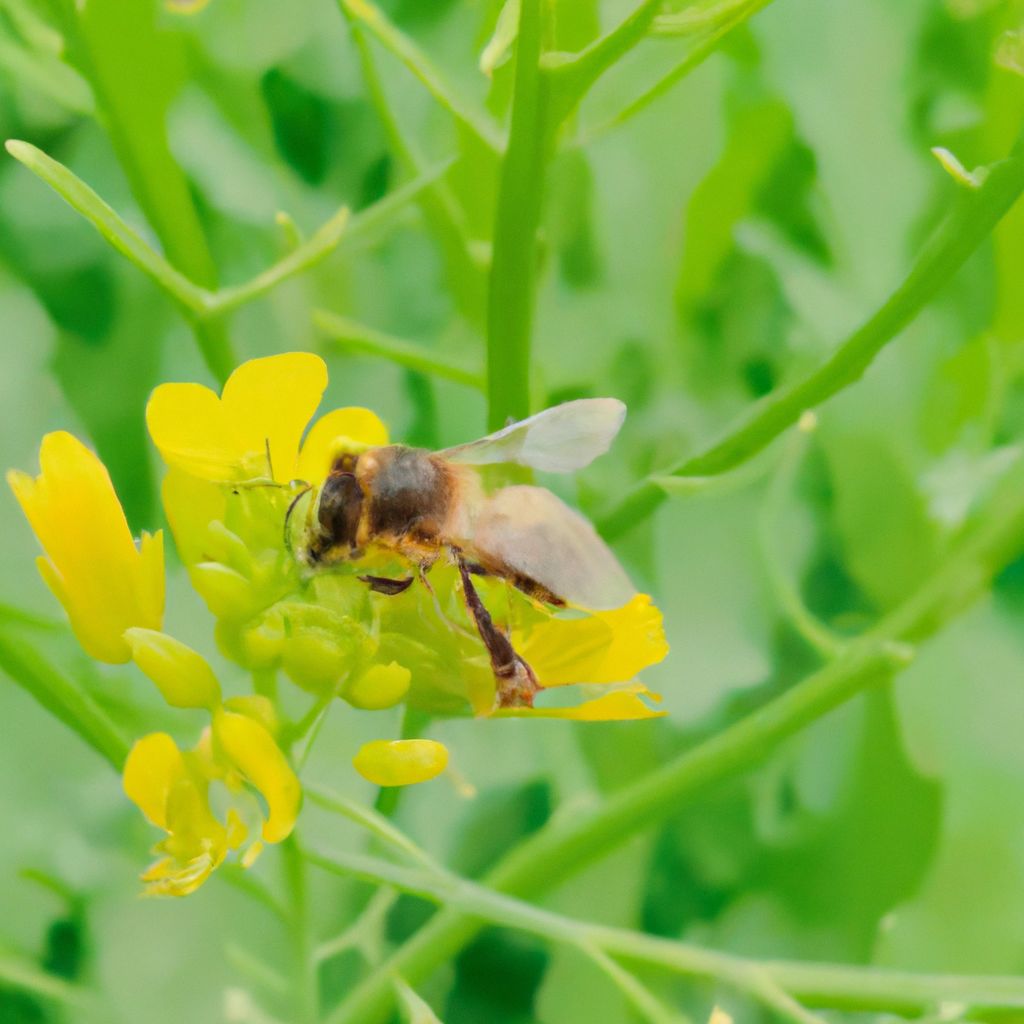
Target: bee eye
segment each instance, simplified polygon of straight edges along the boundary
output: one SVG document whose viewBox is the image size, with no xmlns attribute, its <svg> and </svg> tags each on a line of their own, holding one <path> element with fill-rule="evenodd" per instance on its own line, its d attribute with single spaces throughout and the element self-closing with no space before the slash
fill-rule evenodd
<svg viewBox="0 0 1024 1024">
<path fill-rule="evenodd" d="M 356 537 L 362 510 L 363 494 L 353 474 L 349 472 L 337 472 L 330 475 L 324 483 L 321 493 L 318 510 L 318 519 L 323 532 L 332 545 L 338 544 L 356 547 Z"/>
</svg>

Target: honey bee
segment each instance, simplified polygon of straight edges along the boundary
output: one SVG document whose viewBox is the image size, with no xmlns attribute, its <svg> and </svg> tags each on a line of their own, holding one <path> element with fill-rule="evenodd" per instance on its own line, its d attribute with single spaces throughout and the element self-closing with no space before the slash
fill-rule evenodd
<svg viewBox="0 0 1024 1024">
<path fill-rule="evenodd" d="M 396 444 L 337 454 L 329 474 L 310 505 L 295 555 L 313 569 L 357 561 L 373 550 L 389 552 L 416 572 L 399 580 L 376 576 L 359 577 L 377 592 L 396 596 L 419 578 L 428 589 L 427 571 L 445 553 L 459 569 L 466 606 L 487 650 L 497 682 L 497 706 L 529 706 L 540 688 L 533 671 L 492 619 L 471 579 L 475 574 L 501 578 L 537 600 L 559 608 L 569 603 L 591 609 L 618 608 L 636 592 L 623 569 L 589 522 L 544 487 L 512 484 L 487 495 L 476 467 L 498 463 L 515 464 L 543 471 L 566 473 L 580 469 L 608 450 L 624 419 L 626 408 L 618 399 L 602 398 L 566 402 L 473 442 L 435 452 Z"/>
</svg>

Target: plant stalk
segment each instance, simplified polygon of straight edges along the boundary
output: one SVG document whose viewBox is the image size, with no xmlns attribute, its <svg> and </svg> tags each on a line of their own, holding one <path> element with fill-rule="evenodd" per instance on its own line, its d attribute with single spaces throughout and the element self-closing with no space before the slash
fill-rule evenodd
<svg viewBox="0 0 1024 1024">
<path fill-rule="evenodd" d="M 500 428 L 510 419 L 524 419 L 530 412 L 530 354 L 538 259 L 537 238 L 542 207 L 547 162 L 550 154 L 550 132 L 545 113 L 548 89 L 540 68 L 542 33 L 541 0 L 521 0 L 514 89 L 509 140 L 501 166 L 487 304 L 487 385 L 489 430 Z"/>
</svg>

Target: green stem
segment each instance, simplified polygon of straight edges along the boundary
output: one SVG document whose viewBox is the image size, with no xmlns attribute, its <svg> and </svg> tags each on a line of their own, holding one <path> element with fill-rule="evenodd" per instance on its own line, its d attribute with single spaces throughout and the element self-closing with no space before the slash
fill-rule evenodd
<svg viewBox="0 0 1024 1024">
<path fill-rule="evenodd" d="M 451 279 L 467 290 L 474 321 L 479 322 L 483 303 L 483 276 L 479 262 L 473 257 L 464 217 L 449 188 L 441 180 L 435 186 L 422 192 L 418 200 L 426 225 L 435 236 L 450 268 Z M 348 24 L 358 55 L 365 88 L 388 138 L 391 148 L 409 173 L 419 176 L 423 171 L 423 159 L 414 141 L 404 129 L 390 101 L 362 23 L 352 12 L 348 4 L 339 2 L 340 9 Z"/>
<path fill-rule="evenodd" d="M 804 602 L 797 583 L 787 572 L 777 552 L 776 530 L 783 517 L 784 509 L 809 440 L 801 422 L 801 428 L 789 439 L 774 477 L 770 483 L 757 521 L 756 534 L 758 551 L 776 601 L 794 628 L 806 642 L 825 658 L 834 657 L 841 644 L 841 639 L 813 614 Z"/>
<path fill-rule="evenodd" d="M 1024 188 L 1024 158 L 1019 141 L 1010 157 L 991 166 L 982 187 L 960 191 L 956 208 L 924 247 L 904 281 L 874 315 L 844 341 L 822 365 L 805 376 L 773 392 L 756 404 L 727 435 L 704 451 L 657 475 L 706 476 L 721 474 L 750 459 L 808 411 L 858 381 L 884 347 L 892 342 L 967 260 L 1015 202 Z M 667 496 L 665 490 L 649 478 L 602 518 L 598 526 L 608 539 L 622 535 L 653 512 Z"/>
<path fill-rule="evenodd" d="M 306 860 L 294 833 L 281 845 L 285 884 L 288 895 L 289 929 L 291 948 L 293 1024 L 315 1024 L 319 1019 L 318 973 L 310 938 L 309 910 Z"/>
<path fill-rule="evenodd" d="M 491 430 L 503 426 L 508 419 L 522 419 L 530 413 L 530 347 L 536 288 L 537 242 L 550 142 L 549 124 L 545 115 L 547 89 L 539 64 L 542 40 L 541 0 L 522 0 L 520 14 L 509 143 L 501 167 L 488 295 L 487 324 L 487 364 L 488 420 Z"/>
<path fill-rule="evenodd" d="M 425 375 L 448 380 L 479 390 L 485 387 L 484 374 L 465 368 L 465 360 L 452 358 L 357 323 L 349 319 L 321 310 L 316 310 L 313 315 L 314 325 L 337 347 L 348 352 L 362 353 L 386 360 Z"/>
<path fill-rule="evenodd" d="M 331 873 L 397 889 L 445 906 L 438 919 L 482 921 L 526 931 L 546 939 L 601 951 L 606 955 L 695 977 L 722 981 L 759 999 L 790 1018 L 806 1022 L 813 1018 L 797 1001 L 819 1007 L 920 1013 L 948 1000 L 972 1007 L 1024 1008 L 1024 981 L 1020 977 L 931 975 L 862 966 L 778 961 L 758 961 L 680 941 L 574 919 L 537 907 L 441 869 L 427 870 L 398 866 L 382 859 L 360 855 L 306 851 L 309 863 Z M 379 1018 L 353 1016 L 346 1004 L 327 1017 L 327 1024 L 359 1020 L 363 1024 Z M 420 979 L 412 979 L 393 962 L 387 966 L 412 984 Z"/>
<path fill-rule="evenodd" d="M 88 5 L 63 0 L 64 22 L 78 63 L 91 84 L 108 135 L 133 192 L 162 245 L 170 264 L 196 285 L 211 289 L 216 283 L 216 269 L 187 180 L 170 151 L 165 123 L 167 111 L 180 86 L 184 49 L 180 38 L 161 29 L 157 10 L 149 5 L 126 5 L 118 0 L 92 0 Z M 223 325 L 190 320 L 197 343 L 212 374 L 223 383 L 237 362 Z"/>
<path fill-rule="evenodd" d="M 690 1024 L 690 1019 L 664 1006 L 661 1002 L 639 979 L 601 949 L 588 942 L 581 942 L 578 947 L 616 986 L 633 1007 L 637 1014 L 651 1024 Z"/>
<path fill-rule="evenodd" d="M 935 574 L 870 632 L 844 646 L 835 660 L 713 737 L 669 761 L 658 770 L 621 789 L 591 812 L 559 817 L 507 855 L 487 876 L 486 883 L 497 890 L 522 897 L 544 892 L 644 829 L 650 828 L 674 814 L 706 789 L 757 764 L 787 739 L 870 686 L 888 679 L 911 659 L 908 644 L 934 634 L 991 580 L 994 573 L 1016 556 L 1024 542 L 1024 474 L 1018 469 L 1007 475 L 1004 488 L 988 502 L 973 528 Z M 414 986 L 473 938 L 480 925 L 472 914 L 445 909 L 396 951 L 390 961 L 360 984 L 330 1018 L 331 1024 L 376 1024 L 386 1018 L 392 999 L 390 976 L 396 972 Z"/>
<path fill-rule="evenodd" d="M 106 760 L 120 773 L 129 751 L 129 743 L 92 699 L 29 645 L 5 633 L 0 633 L 0 668 L 13 680 L 28 692 L 37 702 L 73 731 Z"/>
<path fill-rule="evenodd" d="M 350 220 L 350 209 L 343 207 L 330 218 L 309 238 L 282 259 L 248 281 L 240 285 L 222 288 L 205 299 L 204 317 L 218 317 L 266 293 L 284 280 L 304 272 L 321 261 L 336 248 Z"/>
<path fill-rule="evenodd" d="M 653 20 L 663 5 L 663 0 L 645 0 L 616 27 L 575 55 L 555 53 L 546 56 L 543 63 L 545 70 L 550 74 L 557 113 L 554 118 L 559 123 L 569 116 L 596 81 L 646 36 Z"/>
<path fill-rule="evenodd" d="M 394 25 L 379 8 L 366 0 L 339 0 L 345 16 L 365 25 L 378 41 L 405 65 L 441 106 L 447 110 L 460 124 L 490 150 L 497 152 L 501 150 L 501 141 L 494 127 L 481 115 L 462 102 L 457 91 L 447 85 L 438 71 L 414 42 Z"/>
<path fill-rule="evenodd" d="M 707 35 L 688 52 L 683 59 L 652 85 L 613 116 L 585 133 L 584 137 L 576 140 L 575 145 L 582 148 L 614 128 L 624 123 L 667 92 L 675 85 L 703 63 L 710 55 L 714 53 L 729 34 L 770 3 L 773 0 L 752 0 L 739 8 L 734 8 L 730 14 L 709 30 Z"/>
</svg>

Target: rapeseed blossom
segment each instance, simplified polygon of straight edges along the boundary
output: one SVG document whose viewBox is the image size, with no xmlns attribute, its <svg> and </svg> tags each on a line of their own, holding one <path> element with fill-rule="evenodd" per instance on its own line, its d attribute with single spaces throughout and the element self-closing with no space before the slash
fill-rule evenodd
<svg viewBox="0 0 1024 1024">
<path fill-rule="evenodd" d="M 491 577 L 478 580 L 480 597 L 537 677 L 540 699 L 534 707 L 499 707 L 491 663 L 467 610 L 458 570 L 442 557 L 429 571 L 429 586 L 417 582 L 397 594 L 379 594 L 358 577 L 365 574 L 399 577 L 410 573 L 394 554 L 371 548 L 355 562 L 326 569 L 306 565 L 296 554 L 296 542 L 315 520 L 317 493 L 338 457 L 389 444 L 388 429 L 371 410 L 355 406 L 331 410 L 310 424 L 327 384 L 326 366 L 315 354 L 292 353 L 244 362 L 230 377 L 220 395 L 196 383 L 168 383 L 156 388 L 146 408 L 149 432 L 168 469 L 161 491 L 166 515 L 188 576 L 215 620 L 214 636 L 221 653 L 257 680 L 282 674 L 313 699 L 301 722 L 289 722 L 264 692 L 226 698 L 211 666 L 197 652 L 161 631 L 164 589 L 162 535 L 133 540 L 109 477 L 98 457 L 63 431 L 43 438 L 38 479 L 16 471 L 7 477 L 46 553 L 38 560 L 43 577 L 64 606 L 84 650 L 103 662 L 134 662 L 155 683 L 169 706 L 208 717 L 195 745 L 185 751 L 164 731 L 140 737 L 124 765 L 124 790 L 151 823 L 167 834 L 154 848 L 158 859 L 142 876 L 147 892 L 182 896 L 195 890 L 232 853 L 249 867 L 264 846 L 290 836 L 301 805 L 301 787 L 289 754 L 307 726 L 337 698 L 367 713 L 404 703 L 428 715 L 567 718 L 582 721 L 634 720 L 660 716 L 638 674 L 667 654 L 660 613 L 648 596 L 639 593 L 617 610 L 554 609 Z M 355 769 L 378 787 L 425 782 L 446 770 L 449 754 L 440 742 L 419 738 L 368 742 L 352 757 Z M 547 691 L 583 696 L 549 703 Z"/>
</svg>

